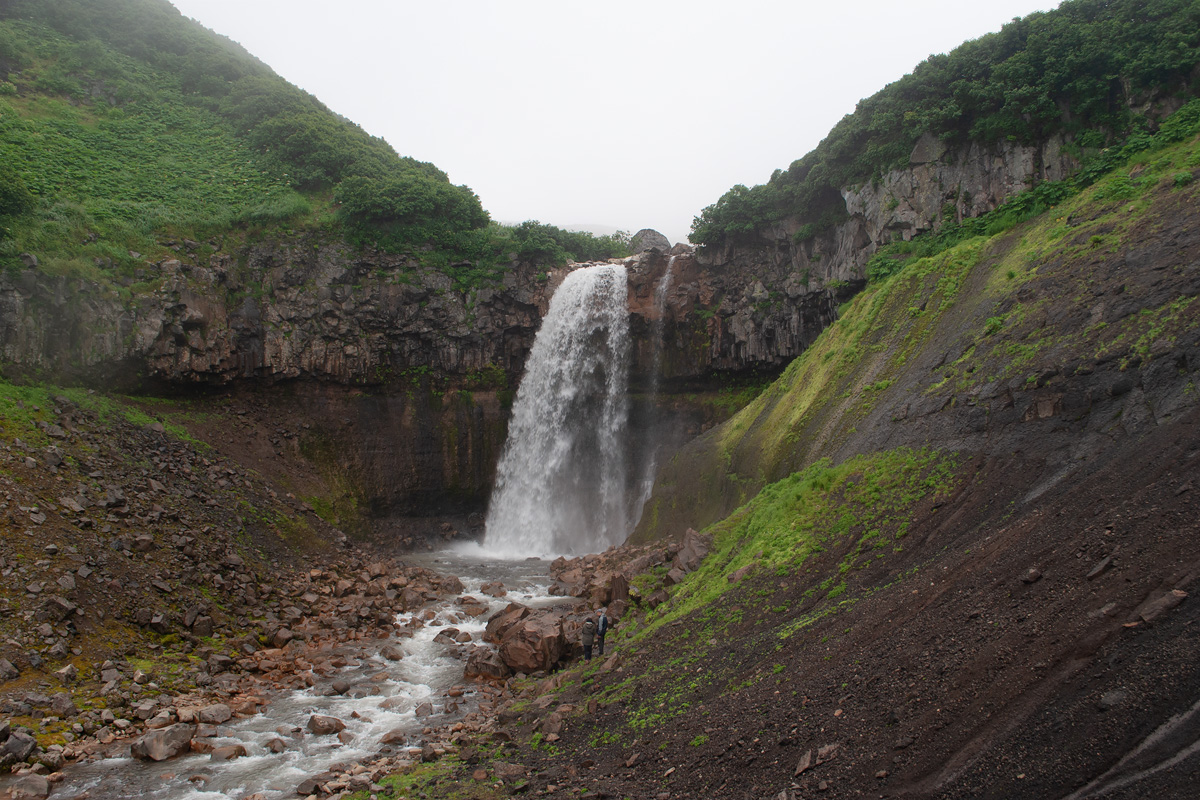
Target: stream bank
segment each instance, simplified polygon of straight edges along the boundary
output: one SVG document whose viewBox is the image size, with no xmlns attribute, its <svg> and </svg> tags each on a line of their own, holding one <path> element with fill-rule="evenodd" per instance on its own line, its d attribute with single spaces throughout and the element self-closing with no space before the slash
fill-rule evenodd
<svg viewBox="0 0 1200 800">
<path fill-rule="evenodd" d="M 537 560 L 500 562 L 453 550 L 410 557 L 408 566 L 396 569 L 414 607 L 395 616 L 393 637 L 379 638 L 377 629 L 324 637 L 298 629 L 283 647 L 266 648 L 214 675 L 207 691 L 174 697 L 155 693 L 154 675 L 135 676 L 139 700 L 106 726 L 83 742 L 63 748 L 61 758 L 79 761 L 52 777 L 52 797 L 121 800 L 128 798 L 274 798 L 292 796 L 308 782 L 309 794 L 364 787 L 414 761 L 439 756 L 459 738 L 485 729 L 502 687 L 463 680 L 463 666 L 480 643 L 489 617 L 515 601 L 535 608 L 564 603 L 548 594 L 550 580 L 546 562 Z M 170 749 L 170 733 L 183 729 L 191 734 L 174 748 L 181 755 L 158 761 Z M 130 755 L 148 737 L 151 758 Z M 405 579 L 406 574 L 419 575 L 424 581 Z M 437 591 L 438 587 L 458 588 L 457 592 Z M 415 603 L 414 591 L 426 602 Z M 49 772 L 45 766 L 29 774 Z"/>
</svg>

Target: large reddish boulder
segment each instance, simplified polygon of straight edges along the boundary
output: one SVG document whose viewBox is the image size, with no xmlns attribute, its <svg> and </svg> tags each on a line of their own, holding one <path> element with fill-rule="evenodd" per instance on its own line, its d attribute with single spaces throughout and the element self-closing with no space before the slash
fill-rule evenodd
<svg viewBox="0 0 1200 800">
<path fill-rule="evenodd" d="M 497 651 L 486 647 L 475 647 L 471 653 L 464 669 L 464 677 L 468 679 L 477 679 L 487 681 L 502 681 L 511 675 L 512 671 Z"/>
<path fill-rule="evenodd" d="M 516 603 L 510 603 L 506 608 L 490 617 L 483 636 L 484 640 L 495 644 L 499 644 L 508 630 L 531 613 L 531 609 L 526 606 Z"/>
<path fill-rule="evenodd" d="M 313 714 L 308 721 L 308 729 L 316 735 L 329 735 L 338 733 L 344 730 L 346 726 L 343 721 L 335 717 L 324 715 L 319 715 Z"/>
<path fill-rule="evenodd" d="M 550 611 L 540 611 L 529 614 L 507 629 L 501 640 L 499 651 L 502 659 L 513 671 L 528 673 L 550 669 L 559 661 L 567 650 L 567 644 L 561 617 Z"/>
<path fill-rule="evenodd" d="M 629 582 L 627 576 L 621 573 L 617 573 L 612 576 L 610 583 L 610 603 L 619 602 L 628 602 L 629 598 Z"/>
</svg>

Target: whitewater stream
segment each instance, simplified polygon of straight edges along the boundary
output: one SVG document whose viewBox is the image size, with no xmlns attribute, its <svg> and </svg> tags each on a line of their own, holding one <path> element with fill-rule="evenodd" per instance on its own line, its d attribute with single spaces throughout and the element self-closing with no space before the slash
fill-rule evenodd
<svg viewBox="0 0 1200 800">
<path fill-rule="evenodd" d="M 370 761 L 380 750 L 380 739 L 398 728 L 407 734 L 405 742 L 393 745 L 394 753 L 422 746 L 422 728 L 455 721 L 478 707 L 473 685 L 463 681 L 464 662 L 447 654 L 447 646 L 433 640 L 437 633 L 450 625 L 480 641 L 489 615 L 515 601 L 535 608 L 564 602 L 549 595 L 548 563 L 540 560 L 496 561 L 471 548 L 408 556 L 406 562 L 460 577 L 465 591 L 490 605 L 489 613 L 475 618 L 462 614 L 454 596 L 398 618 L 401 622 L 424 617 L 430 607 L 436 615 L 411 637 L 348 645 L 340 650 L 349 665 L 319 680 L 312 689 L 274 696 L 257 716 L 220 725 L 219 736 L 210 740 L 214 746 L 242 744 L 250 755 L 227 762 L 212 762 L 208 755 L 188 755 L 157 763 L 118 757 L 66 768 L 66 780 L 56 787 L 50 798 L 85 796 L 91 800 L 234 800 L 259 792 L 272 799 L 295 796 L 296 787 L 305 779 L 328 770 L 332 765 Z M 311 714 L 331 715 L 344 721 L 353 741 L 343 746 L 335 736 L 315 736 L 304 730 Z M 502 580 L 509 594 L 495 599 L 478 592 L 482 583 Z M 401 646 L 406 656 L 396 663 L 385 660 L 378 652 L 388 643 Z M 325 695 L 338 678 L 353 684 L 345 696 Z M 278 737 L 287 743 L 287 749 L 276 755 L 266 744 Z M 433 716 L 417 718 L 416 708 L 427 701 L 433 704 Z M 458 684 L 466 689 L 463 697 L 447 698 L 447 690 Z M 458 706 L 449 716 L 444 712 L 448 701 Z"/>
</svg>

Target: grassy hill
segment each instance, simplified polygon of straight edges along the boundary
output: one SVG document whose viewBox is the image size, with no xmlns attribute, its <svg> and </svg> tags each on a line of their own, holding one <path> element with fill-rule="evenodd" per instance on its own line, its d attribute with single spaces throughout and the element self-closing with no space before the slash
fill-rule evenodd
<svg viewBox="0 0 1200 800">
<path fill-rule="evenodd" d="M 249 239 L 265 231 L 317 230 L 361 245 L 406 253 L 436 267 L 465 259 L 474 263 L 473 281 L 493 280 L 506 269 L 513 254 L 528 261 L 560 263 L 568 258 L 604 258 L 624 252 L 622 237 L 593 237 L 533 223 L 512 227 L 495 226 L 469 187 L 452 185 L 436 166 L 398 155 L 390 145 L 330 111 L 319 100 L 293 86 L 235 44 L 182 17 L 166 0 L 14 1 L 0 9 L 0 266 L 19 269 L 23 251 L 37 256 L 43 270 L 103 280 L 132 275 L 144 258 L 160 255 L 175 240 Z"/>
</svg>

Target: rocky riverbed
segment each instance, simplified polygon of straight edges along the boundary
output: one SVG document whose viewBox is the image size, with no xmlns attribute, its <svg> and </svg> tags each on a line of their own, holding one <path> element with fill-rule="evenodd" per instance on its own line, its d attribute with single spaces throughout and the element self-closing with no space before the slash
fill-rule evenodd
<svg viewBox="0 0 1200 800">
<path fill-rule="evenodd" d="M 431 551 L 474 536 L 470 521 L 449 516 L 415 521 L 410 534 L 393 541 L 348 537 L 337 527 L 343 494 L 295 444 L 303 426 L 291 417 L 264 414 L 253 395 L 222 395 L 197 404 L 187 400 L 136 400 L 88 391 L 9 386 L 1 401 L 0 481 L 0 761 L 8 774 L 0 791 L 11 796 L 102 797 L 290 793 L 310 778 L 315 795 L 360 788 L 409 761 L 429 758 L 505 727 L 500 711 L 579 656 L 578 630 L 586 611 L 610 601 L 616 618 L 640 599 L 652 604 L 674 553 L 666 547 L 613 549 L 604 554 L 554 562 L 497 562 L 480 551 L 457 555 Z M 241 776 L 266 770 L 272 777 L 255 783 Z"/>
</svg>

